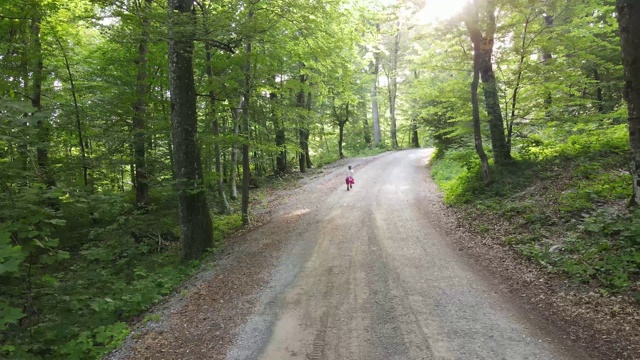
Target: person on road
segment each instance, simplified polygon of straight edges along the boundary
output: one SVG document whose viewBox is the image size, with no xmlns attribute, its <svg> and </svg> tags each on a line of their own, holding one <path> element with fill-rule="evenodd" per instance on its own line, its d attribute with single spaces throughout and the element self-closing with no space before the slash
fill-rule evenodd
<svg viewBox="0 0 640 360">
<path fill-rule="evenodd" d="M 355 181 L 353 177 L 353 171 L 351 165 L 349 165 L 347 170 L 346 173 L 346 177 L 345 181 L 347 186 L 347 190 L 349 191 L 355 183 Z"/>
</svg>

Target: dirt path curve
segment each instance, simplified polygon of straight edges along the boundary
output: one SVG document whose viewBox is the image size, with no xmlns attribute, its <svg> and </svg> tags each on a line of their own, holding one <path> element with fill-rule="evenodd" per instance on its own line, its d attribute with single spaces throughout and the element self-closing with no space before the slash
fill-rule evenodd
<svg viewBox="0 0 640 360">
<path fill-rule="evenodd" d="M 356 186 L 347 193 L 345 185 L 326 192 L 322 201 L 310 212 L 302 203 L 299 212 L 308 212 L 302 221 L 303 227 L 294 234 L 298 250 L 284 254 L 279 266 L 272 273 L 269 284 L 262 293 L 253 314 L 240 330 L 234 345 L 227 354 L 227 360 L 252 359 L 337 359 L 552 359 L 579 358 L 560 348 L 560 342 L 546 335 L 497 294 L 486 281 L 471 268 L 433 224 L 427 208 L 440 200 L 425 167 L 429 150 L 412 150 L 387 154 L 355 172 Z M 300 269 L 293 282 L 289 281 L 296 268 Z M 291 266 L 290 262 L 303 263 L 302 267 Z"/>
</svg>

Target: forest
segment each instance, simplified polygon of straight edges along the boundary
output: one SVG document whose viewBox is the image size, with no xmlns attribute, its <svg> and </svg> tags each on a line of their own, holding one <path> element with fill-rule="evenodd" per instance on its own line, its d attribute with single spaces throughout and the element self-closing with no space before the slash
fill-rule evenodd
<svg viewBox="0 0 640 360">
<path fill-rule="evenodd" d="M 631 0 L 408 0 L 386 1 L 344 0 L 0 0 L 0 357 L 22 359 L 95 359 L 118 347 L 131 330 L 131 324 L 198 270 L 201 258 L 223 245 L 225 237 L 253 222 L 252 209 L 266 187 L 289 186 L 301 175 L 337 160 L 414 147 L 435 147 L 430 173 L 443 192 L 445 203 L 464 212 L 479 233 L 491 233 L 536 265 L 609 296 L 640 304 L 640 136 L 640 5 Z"/>
</svg>

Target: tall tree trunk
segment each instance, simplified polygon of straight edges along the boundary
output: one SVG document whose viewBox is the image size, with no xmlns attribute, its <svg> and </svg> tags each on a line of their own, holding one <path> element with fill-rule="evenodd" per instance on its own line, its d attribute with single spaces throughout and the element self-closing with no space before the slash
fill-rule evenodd
<svg viewBox="0 0 640 360">
<path fill-rule="evenodd" d="M 417 123 L 415 118 L 411 123 L 412 141 L 412 146 L 415 148 L 420 148 L 418 132 L 418 128 Z"/>
<path fill-rule="evenodd" d="M 275 131 L 275 143 L 278 149 L 279 149 L 276 160 L 276 168 L 278 173 L 282 174 L 286 173 L 287 169 L 286 152 L 286 137 L 285 129 L 279 118 L 274 119 Z"/>
<path fill-rule="evenodd" d="M 373 80 L 371 90 L 372 116 L 372 121 L 374 137 L 373 146 L 376 147 L 380 144 L 381 138 L 380 126 L 379 119 L 379 112 L 377 98 L 377 87 L 379 71 L 379 54 L 375 52 L 374 56 L 373 73 Z M 376 26 L 379 32 L 379 25 Z"/>
<path fill-rule="evenodd" d="M 222 208 L 224 213 L 229 214 L 232 210 L 227 198 L 224 186 L 222 166 L 222 156 L 219 142 L 220 130 L 219 120 L 215 110 L 216 108 L 216 97 L 213 88 L 214 79 L 212 63 L 212 48 L 210 42 L 205 42 L 205 58 L 206 66 L 205 71 L 208 81 L 209 112 L 212 119 L 212 131 L 214 138 L 214 151 L 216 179 L 216 189 L 218 196 L 218 200 Z M 206 4 L 198 1 L 197 3 L 202 13 L 204 32 L 208 33 L 207 23 L 208 19 Z"/>
<path fill-rule="evenodd" d="M 494 162 L 497 165 L 502 165 L 512 160 L 505 136 L 505 131 L 503 117 L 500 108 L 498 89 L 496 80 L 492 65 L 492 57 L 496 24 L 495 23 L 495 0 L 487 0 L 487 30 L 484 37 L 477 26 L 473 31 L 477 32 L 473 36 L 477 37 L 480 36 L 479 47 L 475 47 L 477 41 L 473 43 L 475 51 L 479 51 L 480 73 L 484 88 L 484 94 L 486 110 L 489 116 L 489 123 Z"/>
<path fill-rule="evenodd" d="M 525 58 L 526 44 L 528 29 L 533 13 L 529 13 L 526 18 L 523 31 L 521 45 L 519 61 L 517 71 L 517 76 L 516 81 L 511 98 L 511 111 L 510 115 L 507 119 L 507 146 L 510 152 L 512 145 L 513 126 L 516 118 L 516 114 L 518 95 L 520 89 L 520 85 L 522 80 L 522 76 L 524 71 L 523 66 Z"/>
<path fill-rule="evenodd" d="M 625 71 L 625 96 L 628 106 L 628 123 L 630 143 L 632 158 L 631 167 L 631 171 L 633 179 L 633 188 L 634 196 L 631 203 L 636 206 L 640 204 L 640 3 L 635 0 L 617 0 L 616 3 L 622 48 L 623 58 L 623 63 Z"/>
<path fill-rule="evenodd" d="M 478 17 L 477 14 L 471 16 L 471 18 L 466 20 L 466 24 L 474 46 L 473 67 L 473 80 L 471 84 L 472 111 L 474 135 L 474 141 L 475 149 L 481 162 L 481 169 L 483 181 L 487 184 L 491 181 L 491 178 L 487 156 L 483 148 L 480 120 L 478 94 L 479 76 L 482 58 L 481 49 L 483 40 L 484 40 L 478 28 Z"/>
<path fill-rule="evenodd" d="M 167 144 L 167 148 L 169 155 L 169 159 L 172 177 L 175 181 L 176 176 L 175 171 L 174 155 L 172 141 L 173 143 L 172 137 L 172 133 L 170 129 L 167 135 L 169 139 Z M 159 89 L 160 99 L 161 103 L 161 107 L 163 118 L 170 117 L 170 113 L 168 113 L 166 105 L 167 103 L 166 92 L 162 84 L 160 84 Z"/>
<path fill-rule="evenodd" d="M 286 137 L 285 129 L 283 125 L 276 109 L 277 105 L 277 95 L 274 91 L 269 94 L 270 103 L 272 108 L 271 115 L 275 133 L 275 144 L 278 150 L 276 157 L 276 165 L 275 172 L 278 174 L 285 174 L 287 170 L 286 156 L 285 147 L 286 141 Z M 277 81 L 275 78 L 273 82 Z"/>
<path fill-rule="evenodd" d="M 40 28 L 41 20 L 38 16 L 31 19 L 31 48 L 32 52 L 31 57 L 32 64 L 30 72 L 31 72 L 33 81 L 31 95 L 31 104 L 36 110 L 36 112 L 40 112 L 42 108 L 41 100 L 43 75 L 43 65 L 42 46 L 40 38 Z M 38 166 L 39 176 L 47 188 L 51 188 L 57 186 L 49 165 L 49 160 L 48 149 L 50 141 L 50 130 L 48 121 L 39 117 L 36 122 L 38 130 L 37 160 Z M 25 76 L 25 86 L 27 86 L 28 76 Z"/>
<path fill-rule="evenodd" d="M 62 52 L 66 69 L 68 74 L 73 100 L 74 105 L 76 125 L 76 130 L 78 134 L 78 142 L 81 152 L 82 167 L 83 173 L 84 185 L 87 186 L 88 184 L 88 166 L 85 148 L 85 144 L 83 139 L 83 135 L 79 110 L 75 86 L 70 66 L 69 60 L 64 47 L 61 41 L 57 37 L 56 40 Z"/>
<path fill-rule="evenodd" d="M 308 127 L 306 127 L 305 130 L 305 146 L 304 150 L 305 154 L 306 165 L 308 169 L 312 168 L 312 164 L 310 155 L 309 146 L 309 142 L 310 132 Z M 307 92 L 307 101 L 306 106 L 307 114 L 311 114 L 311 92 Z"/>
<path fill-rule="evenodd" d="M 362 119 L 363 133 L 364 141 L 367 146 L 370 146 L 372 142 L 370 131 L 367 114 L 367 106 L 366 101 L 362 101 L 361 104 Z"/>
<path fill-rule="evenodd" d="M 306 111 L 305 92 L 303 87 L 306 81 L 306 75 L 300 75 L 299 78 L 301 88 L 298 92 L 296 98 L 296 104 L 298 109 L 299 119 L 299 145 L 300 149 L 299 154 L 299 162 L 300 172 L 302 173 L 306 172 L 307 165 L 307 161 L 306 157 L 308 152 L 304 150 L 307 148 L 308 135 L 308 131 L 306 128 Z"/>
<path fill-rule="evenodd" d="M 179 211 L 179 219 L 182 232 L 183 252 L 183 259 L 188 260 L 197 259 L 212 245 L 213 231 L 203 180 L 200 151 L 197 141 L 197 128 L 196 95 L 193 67 L 193 57 L 195 30 L 194 18 L 192 13 L 193 1 L 189 0 L 167 0 L 171 14 L 170 19 L 168 57 L 169 61 L 169 79 L 171 98 L 171 114 L 175 171 L 178 189 Z"/>
<path fill-rule="evenodd" d="M 150 205 L 149 194 L 148 176 L 145 155 L 146 157 L 145 145 L 146 141 L 145 116 L 147 104 L 146 100 L 149 87 L 147 83 L 148 52 L 149 34 L 149 30 L 151 22 L 149 13 L 151 9 L 152 0 L 147 0 L 139 6 L 142 19 L 142 25 L 140 43 L 138 49 L 137 90 L 134 106 L 133 125 L 134 161 L 136 169 L 136 180 L 135 184 L 136 192 L 136 205 L 141 208 L 145 208 Z"/>
<path fill-rule="evenodd" d="M 231 207 L 227 199 L 224 187 L 222 168 L 221 150 L 218 142 L 220 135 L 219 121 L 215 111 L 215 93 L 212 88 L 208 92 L 210 111 L 210 116 L 212 116 L 212 130 L 214 138 L 214 153 L 215 161 L 216 183 L 216 187 L 220 203 L 226 214 L 231 213 Z M 206 64 L 206 73 L 209 80 L 209 86 L 211 87 L 213 82 L 213 75 L 211 53 L 211 46 L 207 43 L 205 46 Z"/>
<path fill-rule="evenodd" d="M 240 151 L 235 143 L 232 148 L 231 160 L 230 175 L 230 179 L 231 199 L 235 200 L 238 198 L 237 181 L 237 174 L 238 160 Z M 234 134 L 237 139 L 240 133 L 241 110 L 243 106 L 243 100 L 241 99 L 238 104 L 236 108 L 233 115 L 234 123 Z"/>
<path fill-rule="evenodd" d="M 251 59 L 252 43 L 251 39 L 247 39 L 245 46 L 245 62 L 243 70 L 245 80 L 243 97 L 244 99 L 242 108 L 243 128 L 243 132 L 245 137 L 242 148 L 242 168 L 243 172 L 242 185 L 241 211 L 243 224 L 248 225 L 250 220 L 249 215 L 249 188 L 251 180 L 250 165 L 250 151 L 249 147 L 250 135 L 250 129 L 249 108 L 251 93 Z M 253 11 L 251 8 L 248 13 L 248 19 L 250 23 L 253 16 Z"/>
<path fill-rule="evenodd" d="M 349 119 L 349 103 L 347 103 L 345 107 L 345 117 L 346 118 L 342 119 L 334 104 L 333 109 L 335 119 L 339 127 L 339 137 L 338 148 L 340 160 L 346 158 L 343 152 L 344 132 L 344 128 Z"/>
<path fill-rule="evenodd" d="M 391 124 L 390 134 L 391 136 L 392 145 L 396 150 L 398 147 L 397 135 L 396 120 L 396 116 L 395 112 L 396 108 L 397 86 L 397 78 L 398 60 L 400 37 L 399 24 L 396 29 L 397 32 L 394 38 L 392 53 L 392 61 L 390 74 L 389 89 L 390 116 Z"/>
<path fill-rule="evenodd" d="M 418 112 L 414 110 L 412 113 L 411 128 L 411 134 L 412 144 L 414 148 L 420 148 L 418 132 L 418 123 L 419 117 Z M 420 73 L 417 69 L 413 71 L 414 79 L 418 81 Z"/>
<path fill-rule="evenodd" d="M 553 57 L 551 50 L 546 46 L 542 51 L 542 55 L 543 65 L 547 66 L 551 65 L 551 61 Z M 546 111 L 546 117 L 548 118 L 551 116 L 550 111 L 552 104 L 552 93 L 548 92 L 544 100 L 544 103 Z M 544 18 L 546 26 L 549 28 L 553 27 L 554 23 L 554 15 L 545 15 Z"/>
</svg>

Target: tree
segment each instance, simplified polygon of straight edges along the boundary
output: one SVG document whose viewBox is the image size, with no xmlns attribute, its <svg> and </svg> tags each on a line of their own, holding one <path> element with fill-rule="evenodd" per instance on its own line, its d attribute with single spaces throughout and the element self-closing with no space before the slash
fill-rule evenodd
<svg viewBox="0 0 640 360">
<path fill-rule="evenodd" d="M 620 28 L 620 33 L 625 74 L 625 99 L 628 105 L 628 118 L 629 136 L 632 156 L 631 169 L 633 180 L 633 186 L 634 194 L 633 203 L 636 205 L 640 204 L 640 3 L 633 0 L 616 0 L 616 6 Z"/>
<path fill-rule="evenodd" d="M 194 31 L 194 20 L 192 12 L 193 2 L 189 0 L 167 0 L 171 12 L 170 19 L 168 56 L 169 60 L 169 78 L 171 97 L 171 115 L 172 127 L 173 155 L 178 193 L 180 226 L 182 232 L 183 256 L 186 261 L 199 258 L 212 245 L 212 225 L 203 182 L 200 149 L 196 139 L 197 131 L 196 94 L 193 69 Z"/>
<path fill-rule="evenodd" d="M 486 64 L 482 64 L 486 59 L 486 44 L 483 44 L 483 40 L 477 29 L 477 15 L 471 15 L 471 19 L 467 20 L 466 24 L 472 37 L 474 46 L 473 65 L 473 79 L 471 85 L 471 97 L 473 110 L 472 115 L 473 120 L 474 140 L 475 149 L 481 162 L 482 177 L 485 183 L 490 183 L 491 177 L 487 157 L 483 147 L 480 123 L 480 119 L 478 99 L 478 89 L 480 73 L 483 66 L 486 70 Z"/>
<path fill-rule="evenodd" d="M 380 56 L 379 51 L 375 50 L 374 53 L 374 59 L 371 66 L 373 78 L 371 88 L 372 119 L 373 132 L 374 134 L 373 146 L 376 147 L 378 146 L 381 140 L 380 124 L 379 115 L 378 100 L 377 96 L 378 92 L 377 85 L 378 87 L 378 81 L 380 62 Z M 376 23 L 376 34 L 378 34 L 380 30 L 380 25 Z"/>
<path fill-rule="evenodd" d="M 510 151 L 505 136 L 504 125 L 498 93 L 498 88 L 492 64 L 494 41 L 494 37 L 496 30 L 495 12 L 496 8 L 495 0 L 474 0 L 473 5 L 473 20 L 465 22 L 474 48 L 474 60 L 476 56 L 475 52 L 478 52 L 479 69 L 484 88 L 484 93 L 486 110 L 489 115 L 489 121 L 494 162 L 498 165 L 511 161 Z M 481 13 L 483 16 L 483 20 L 486 24 L 484 34 L 482 33 L 478 19 Z"/>
<path fill-rule="evenodd" d="M 133 106 L 134 114 L 132 122 L 134 134 L 133 139 L 135 171 L 136 205 L 139 207 L 145 207 L 150 204 L 149 197 L 149 192 L 148 175 L 146 166 L 145 151 L 146 139 L 145 130 L 146 103 L 149 87 L 147 81 L 149 31 L 151 21 L 149 12 L 151 11 L 152 0 L 146 0 L 140 4 L 139 12 L 142 19 L 140 41 L 138 48 L 136 99 Z"/>
</svg>

